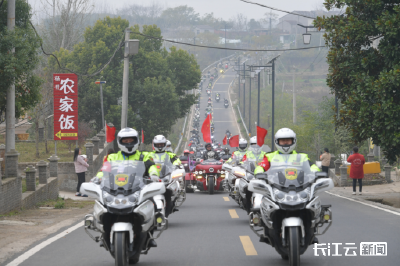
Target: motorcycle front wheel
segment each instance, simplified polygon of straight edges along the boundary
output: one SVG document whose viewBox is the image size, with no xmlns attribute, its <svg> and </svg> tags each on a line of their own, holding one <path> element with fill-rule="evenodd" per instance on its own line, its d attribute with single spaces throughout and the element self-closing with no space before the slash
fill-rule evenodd
<svg viewBox="0 0 400 266">
<path fill-rule="evenodd" d="M 300 243 L 299 228 L 297 227 L 290 227 L 289 230 L 289 265 L 292 266 L 300 266 Z"/>
<path fill-rule="evenodd" d="M 115 266 L 125 266 L 129 265 L 129 250 L 126 236 L 126 232 L 116 232 L 114 237 L 115 253 Z"/>
<path fill-rule="evenodd" d="M 214 177 L 210 177 L 208 181 L 208 192 L 210 195 L 214 194 Z"/>
</svg>

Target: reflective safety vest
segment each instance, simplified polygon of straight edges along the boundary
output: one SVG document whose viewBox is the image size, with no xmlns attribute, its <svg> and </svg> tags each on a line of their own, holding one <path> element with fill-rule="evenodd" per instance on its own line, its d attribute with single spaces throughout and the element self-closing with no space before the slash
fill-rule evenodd
<svg viewBox="0 0 400 266">
<path fill-rule="evenodd" d="M 153 161 L 156 165 L 157 171 L 160 172 L 163 164 L 167 155 L 168 155 L 170 159 L 171 159 L 177 156 L 173 153 L 169 152 L 165 152 L 161 153 L 152 152 L 150 153 L 149 154 L 149 159 Z M 181 163 L 180 159 L 179 158 L 175 158 L 177 159 L 171 164 L 176 165 L 180 165 Z"/>
<path fill-rule="evenodd" d="M 261 162 L 264 158 L 264 156 L 267 154 L 263 151 L 261 151 L 260 154 L 259 153 L 256 158 L 256 155 L 252 152 L 254 151 L 248 150 L 245 155 L 246 155 L 246 159 L 250 160 L 251 161 L 256 161 L 257 163 Z"/>
<path fill-rule="evenodd" d="M 295 151 L 294 151 L 290 154 L 289 159 L 289 161 L 292 162 L 297 161 L 300 159 L 302 159 L 301 163 L 302 162 L 309 161 L 309 158 L 307 154 L 302 153 L 298 153 Z M 268 160 L 271 164 L 276 161 L 279 162 L 279 159 L 274 159 L 275 155 L 279 155 L 279 151 L 274 151 L 276 152 L 268 153 L 266 155 L 268 159 Z M 254 174 L 256 174 L 264 172 L 264 168 L 260 166 L 257 166 L 254 172 Z M 321 170 L 314 164 L 310 166 L 311 171 L 317 172 Z M 296 156 L 297 154 L 300 155 L 304 155 L 302 156 Z"/>
<path fill-rule="evenodd" d="M 238 158 L 240 162 L 246 153 L 246 151 L 242 151 L 238 150 L 239 151 L 235 151 L 233 154 L 237 157 L 235 158 Z M 228 163 L 232 161 L 232 157 L 230 158 L 225 162 Z"/>
<path fill-rule="evenodd" d="M 119 152 L 108 155 L 107 160 L 108 161 L 122 161 L 127 160 L 138 161 L 141 159 L 141 155 L 143 155 L 142 158 L 143 162 L 150 160 L 150 157 L 148 152 L 144 152 L 136 151 L 134 154 L 130 155 L 124 155 L 120 150 Z M 153 165 L 148 169 L 149 175 L 154 175 L 159 176 L 159 173 L 155 165 Z"/>
</svg>

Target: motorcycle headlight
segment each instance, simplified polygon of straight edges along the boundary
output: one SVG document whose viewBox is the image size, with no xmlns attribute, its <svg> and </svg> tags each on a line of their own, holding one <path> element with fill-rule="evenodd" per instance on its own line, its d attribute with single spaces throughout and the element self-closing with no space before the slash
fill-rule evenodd
<svg viewBox="0 0 400 266">
<path fill-rule="evenodd" d="M 309 187 L 304 190 L 298 193 L 292 192 L 286 193 L 275 188 L 273 188 L 273 191 L 275 195 L 276 200 L 279 202 L 285 202 L 294 203 L 296 202 L 301 203 L 309 201 L 310 193 Z"/>
</svg>

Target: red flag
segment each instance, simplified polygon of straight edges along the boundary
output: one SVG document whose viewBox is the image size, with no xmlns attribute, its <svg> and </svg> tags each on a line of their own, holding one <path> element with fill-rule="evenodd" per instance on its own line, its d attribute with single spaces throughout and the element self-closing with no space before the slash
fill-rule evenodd
<svg viewBox="0 0 400 266">
<path fill-rule="evenodd" d="M 202 125 L 202 127 L 201 131 L 203 135 L 203 141 L 207 143 L 211 143 L 211 133 L 210 129 L 211 121 L 211 115 L 210 113 L 204 121 Z"/>
<path fill-rule="evenodd" d="M 226 134 L 223 140 L 223 145 L 227 145 L 227 137 Z"/>
<path fill-rule="evenodd" d="M 236 136 L 232 136 L 229 141 L 229 145 L 232 147 L 239 147 L 239 135 L 234 135 Z"/>
<path fill-rule="evenodd" d="M 192 144 L 192 142 L 191 142 L 188 144 L 189 148 Z"/>
<path fill-rule="evenodd" d="M 258 126 L 257 127 L 257 146 L 258 144 L 261 148 L 261 146 L 264 145 L 264 140 L 268 132 L 267 130 Z"/>
<path fill-rule="evenodd" d="M 144 133 L 142 128 L 141 133 L 141 142 L 144 143 Z"/>
<path fill-rule="evenodd" d="M 114 127 L 109 127 L 107 124 L 106 126 L 106 141 L 108 142 L 112 142 L 115 138 L 115 134 L 116 128 Z"/>
</svg>

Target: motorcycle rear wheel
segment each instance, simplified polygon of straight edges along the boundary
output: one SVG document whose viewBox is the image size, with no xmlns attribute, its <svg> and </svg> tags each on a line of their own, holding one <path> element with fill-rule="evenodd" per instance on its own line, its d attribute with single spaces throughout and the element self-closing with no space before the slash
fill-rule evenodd
<svg viewBox="0 0 400 266">
<path fill-rule="evenodd" d="M 214 177 L 210 177 L 208 180 L 208 192 L 210 195 L 214 194 Z"/>
<path fill-rule="evenodd" d="M 126 232 L 116 232 L 114 236 L 115 253 L 115 266 L 128 266 L 129 264 L 129 250 L 126 236 Z"/>
<path fill-rule="evenodd" d="M 289 265 L 292 266 L 300 266 L 300 243 L 299 228 L 297 227 L 290 227 L 289 230 Z"/>
</svg>

